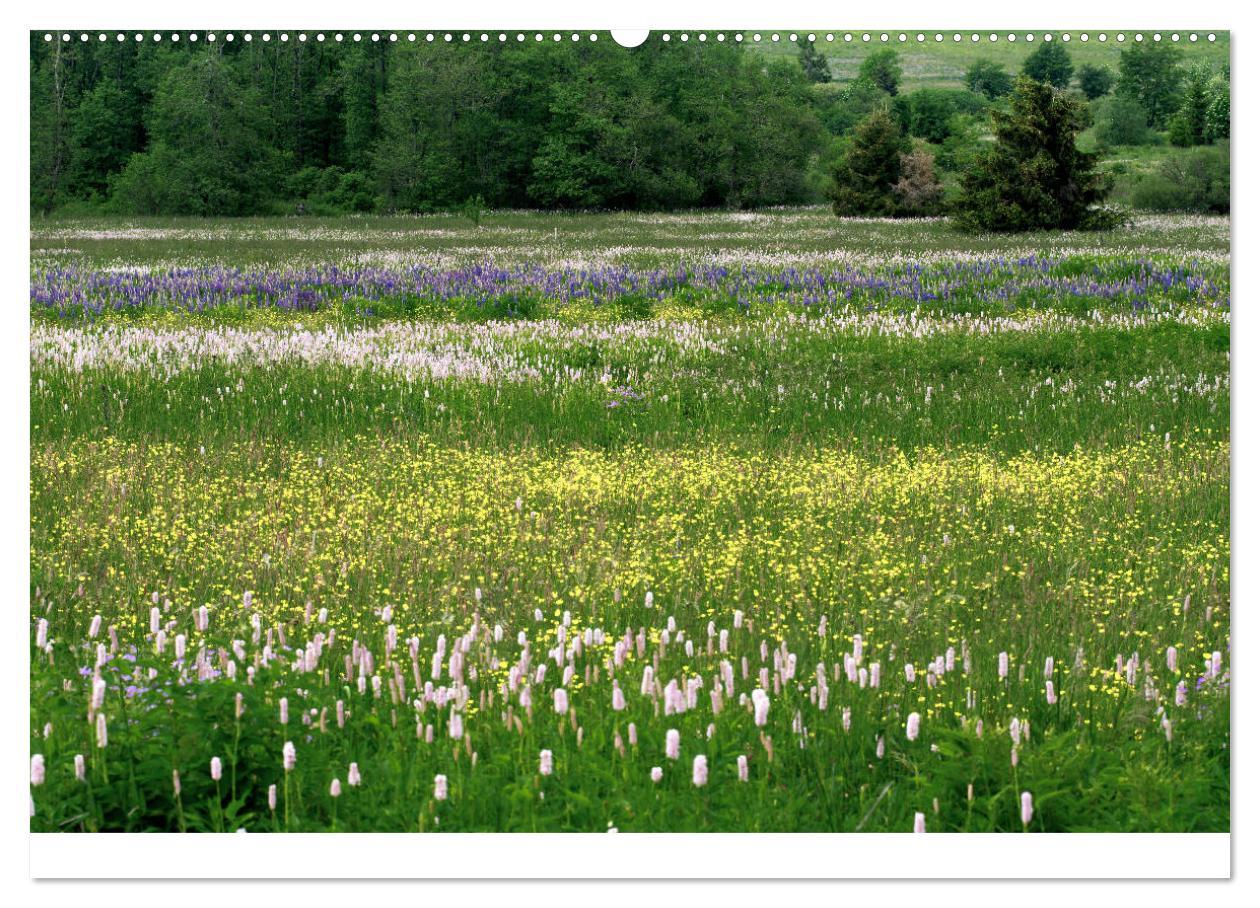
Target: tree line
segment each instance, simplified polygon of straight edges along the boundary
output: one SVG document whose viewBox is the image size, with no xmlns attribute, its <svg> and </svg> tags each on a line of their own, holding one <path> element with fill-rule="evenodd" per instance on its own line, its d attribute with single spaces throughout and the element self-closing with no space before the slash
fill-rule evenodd
<svg viewBox="0 0 1260 908">
<path fill-rule="evenodd" d="M 417 42 L 183 42 L 51 42 L 31 36 L 31 192 L 33 209 L 44 212 L 75 203 L 138 213 L 239 215 L 302 211 L 428 211 L 475 203 L 491 207 L 660 209 L 699 206 L 759 206 L 801 201 L 809 197 L 804 174 L 822 135 L 807 81 L 793 60 L 771 65 L 733 45 L 651 44 L 629 51 L 610 41 L 475 45 Z"/>
<path fill-rule="evenodd" d="M 1039 44 L 1016 75 L 986 60 L 970 66 L 959 89 L 927 88 L 904 92 L 899 54 L 889 47 L 871 51 L 854 80 L 836 85 L 825 57 L 803 37 L 797 58 L 768 59 L 740 44 L 652 42 L 630 51 L 609 41 L 462 44 L 352 41 L 50 42 L 31 34 L 31 203 L 33 211 L 111 211 L 146 214 L 230 215 L 548 208 L 665 210 L 692 207 L 753 207 L 830 199 L 838 213 L 898 216 L 964 212 L 982 170 L 1025 115 L 1054 108 L 1065 143 L 1048 179 L 1050 196 L 1073 195 L 1083 179 L 1096 205 L 1110 192 L 1108 180 L 1091 176 L 1108 146 L 1160 142 L 1209 148 L 1229 138 L 1229 73 L 1183 65 L 1179 48 L 1147 42 L 1124 49 L 1117 74 L 1099 66 L 1077 66 L 1058 42 Z M 1213 201 L 1186 201 L 1182 183 L 1205 169 L 1178 158 L 1177 183 L 1162 205 L 1220 209 L 1220 152 L 1207 168 Z M 1093 151 L 1079 151 L 1079 137 L 1092 125 Z M 1225 151 L 1224 204 L 1228 206 L 1228 155 Z"/>
</svg>

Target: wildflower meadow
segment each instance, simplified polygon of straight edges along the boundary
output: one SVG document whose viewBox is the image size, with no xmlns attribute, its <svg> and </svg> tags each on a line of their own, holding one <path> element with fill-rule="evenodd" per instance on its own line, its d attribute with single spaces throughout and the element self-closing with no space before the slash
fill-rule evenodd
<svg viewBox="0 0 1260 908">
<path fill-rule="evenodd" d="M 581 214 L 504 212 L 326 219 L 54 219 L 31 229 L 30 830 L 38 832 L 756 831 L 905 832 L 1228 831 L 1230 811 L 1230 284 L 1228 216 L 1137 215 L 1108 233 L 963 234 L 943 220 L 840 219 L 819 206 L 746 212 Z"/>
</svg>

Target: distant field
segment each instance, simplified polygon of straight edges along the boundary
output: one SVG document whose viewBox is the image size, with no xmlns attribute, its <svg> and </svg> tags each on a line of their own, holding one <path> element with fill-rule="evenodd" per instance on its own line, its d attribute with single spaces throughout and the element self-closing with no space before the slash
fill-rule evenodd
<svg viewBox="0 0 1260 908">
<path fill-rule="evenodd" d="M 1015 32 L 1016 40 L 1008 40 L 1009 31 L 960 33 L 961 41 L 953 41 L 954 31 L 923 30 L 924 42 L 916 41 L 919 32 L 907 33 L 907 42 L 896 40 L 901 31 L 889 32 L 888 44 L 879 41 L 880 32 L 851 32 L 853 41 L 844 42 L 845 30 L 815 29 L 796 32 L 817 35 L 816 47 L 827 57 L 835 81 L 842 83 L 854 78 L 867 54 L 878 47 L 893 46 L 901 55 L 904 90 L 927 87 L 960 87 L 967 68 L 978 59 L 990 59 L 1003 65 L 1008 71 L 1016 73 L 1037 42 L 1044 40 L 1045 31 L 1036 32 L 1034 42 L 1027 41 L 1028 31 Z M 1132 43 L 1138 32 L 1125 32 L 1126 41 L 1115 41 L 1116 32 L 1110 32 L 1106 42 L 1097 40 L 1098 31 L 1060 30 L 1053 32 L 1059 41 L 1064 33 L 1073 35 L 1067 48 L 1077 66 L 1088 63 L 1118 69 L 1120 52 Z M 1229 34 L 1226 30 L 1194 32 L 1198 40 L 1190 41 L 1191 32 L 1181 32 L 1177 46 L 1184 51 L 1186 62 L 1201 60 L 1218 67 L 1229 60 Z M 789 39 L 789 32 L 762 32 L 761 42 L 751 42 L 753 32 L 745 32 L 745 41 L 769 56 L 794 56 L 799 50 Z M 871 34 L 871 42 L 862 42 L 861 34 Z M 1079 40 L 1082 33 L 1089 33 L 1090 41 Z M 835 36 L 834 42 L 825 40 L 828 32 Z M 773 34 L 780 34 L 778 43 L 770 39 Z M 1208 41 L 1208 34 L 1216 35 L 1216 41 Z M 979 41 L 972 41 L 972 34 L 979 34 Z M 1141 32 L 1147 41 L 1151 33 Z M 939 32 L 944 40 L 934 40 Z M 989 39 L 995 33 L 998 40 Z"/>
</svg>

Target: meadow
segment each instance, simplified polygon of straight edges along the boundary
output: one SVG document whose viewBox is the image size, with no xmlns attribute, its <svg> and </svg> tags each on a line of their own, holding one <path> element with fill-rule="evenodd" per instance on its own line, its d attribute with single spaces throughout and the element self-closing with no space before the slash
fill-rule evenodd
<svg viewBox="0 0 1260 908">
<path fill-rule="evenodd" d="M 1230 290 L 1228 217 L 1143 216 L 1110 233 L 966 236 L 942 221 L 840 220 L 819 207 L 668 215 L 520 213 L 312 219 L 34 221 L 31 236 L 31 830 L 36 831 L 1227 831 L 1230 825 L 1229 422 Z"/>
</svg>

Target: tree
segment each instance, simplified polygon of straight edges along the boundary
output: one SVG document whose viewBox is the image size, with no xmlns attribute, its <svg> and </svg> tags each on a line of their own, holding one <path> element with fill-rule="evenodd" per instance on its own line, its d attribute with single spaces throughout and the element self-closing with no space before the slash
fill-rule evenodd
<svg viewBox="0 0 1260 908">
<path fill-rule="evenodd" d="M 1185 77 L 1180 106 L 1169 122 L 1169 139 L 1172 144 L 1181 147 L 1188 147 L 1208 143 L 1208 111 L 1211 100 L 1210 93 L 1211 73 L 1206 66 L 1191 66 Z"/>
<path fill-rule="evenodd" d="M 1134 99 L 1140 103 L 1146 112 L 1148 126 L 1163 130 L 1179 106 L 1181 85 L 1184 75 L 1180 65 L 1181 51 L 1167 42 L 1146 42 L 1134 44 L 1122 51 L 1119 64 L 1120 74 L 1116 89 L 1117 94 Z"/>
<path fill-rule="evenodd" d="M 66 174 L 71 156 L 71 133 L 68 117 L 66 68 L 68 55 L 63 49 L 63 41 L 53 41 L 51 53 L 41 66 L 32 53 L 30 150 L 31 158 L 30 190 L 31 206 L 47 214 L 66 197 Z"/>
<path fill-rule="evenodd" d="M 927 216 L 939 213 L 944 189 L 935 174 L 934 159 L 931 153 L 922 147 L 900 156 L 900 177 L 893 187 L 893 193 L 897 200 L 900 212 L 913 215 Z"/>
<path fill-rule="evenodd" d="M 496 141 L 496 108 L 506 89 L 497 83 L 489 69 L 489 58 L 479 50 L 446 45 L 417 43 L 400 46 L 393 59 L 393 73 L 379 108 L 380 136 L 371 154 L 372 170 L 387 209 L 429 210 L 454 206 L 483 190 L 482 182 L 489 174 L 480 168 L 479 159 L 493 157 Z"/>
<path fill-rule="evenodd" d="M 797 42 L 799 49 L 798 58 L 802 69 L 809 82 L 817 84 L 830 82 L 832 77 L 830 69 L 826 59 L 817 49 L 812 41 L 805 35 L 799 35 Z"/>
<path fill-rule="evenodd" d="M 71 168 L 76 188 L 104 196 L 107 190 L 109 177 L 120 172 L 138 146 L 131 100 L 114 79 L 105 78 L 83 97 L 76 110 L 72 123 L 73 149 L 71 159 Z"/>
<path fill-rule="evenodd" d="M 1045 41 L 1025 59 L 1022 69 L 1023 74 L 1036 81 L 1046 83 L 1061 89 L 1065 88 L 1070 84 L 1074 69 L 1070 56 L 1062 44 L 1051 41 Z"/>
<path fill-rule="evenodd" d="M 973 230 L 1004 232 L 1043 229 L 1100 229 L 1114 226 L 1119 220 L 1115 213 L 1099 207 L 1110 189 L 1110 181 L 1096 169 L 1098 154 L 1082 152 L 1077 147 L 1077 136 L 1089 123 L 1088 107 L 1082 100 L 1043 82 L 1022 76 L 1016 83 L 1009 110 L 994 110 L 991 114 L 995 142 L 988 152 L 978 157 L 963 177 L 956 213 L 961 224 Z"/>
<path fill-rule="evenodd" d="M 1009 94 L 1013 87 L 1014 78 L 997 63 L 986 59 L 981 59 L 972 64 L 965 73 L 964 80 L 968 90 L 982 95 L 991 101 Z"/>
<path fill-rule="evenodd" d="M 856 129 L 846 153 L 836 166 L 827 194 L 835 213 L 840 216 L 894 216 L 901 206 L 893 189 L 901 178 L 901 156 L 909 150 L 908 143 L 887 110 L 879 109 L 870 114 Z"/>
<path fill-rule="evenodd" d="M 349 47 L 337 70 L 330 87 L 340 102 L 342 115 L 340 124 L 343 144 L 343 161 L 349 168 L 365 171 L 369 169 L 372 149 L 378 138 L 379 122 L 379 103 L 383 89 L 381 82 L 382 59 L 378 43 L 358 42 Z"/>
<path fill-rule="evenodd" d="M 1228 73 L 1228 65 L 1225 71 L 1212 81 L 1211 94 L 1205 118 L 1205 137 L 1210 142 L 1230 138 L 1230 87 Z"/>
<path fill-rule="evenodd" d="M 125 169 L 110 183 L 114 204 L 123 210 L 144 213 L 208 215 L 245 215 L 267 211 L 281 164 L 275 151 L 262 140 L 262 106 L 221 53 L 213 52 L 191 58 L 168 72 L 152 101 L 148 126 L 151 143 L 148 151 L 131 156 Z"/>
<path fill-rule="evenodd" d="M 895 96 L 898 92 L 902 74 L 898 53 L 893 48 L 883 48 L 867 55 L 859 70 L 858 78 L 868 80 L 888 95 Z"/>
<path fill-rule="evenodd" d="M 1077 71 L 1077 82 L 1083 94 L 1090 100 L 1095 100 L 1110 93 L 1115 83 L 1115 77 L 1111 70 L 1104 66 L 1089 64 L 1084 64 Z"/>
</svg>

